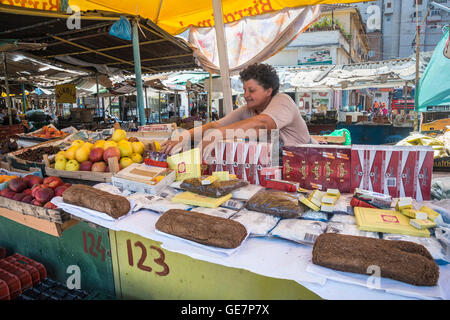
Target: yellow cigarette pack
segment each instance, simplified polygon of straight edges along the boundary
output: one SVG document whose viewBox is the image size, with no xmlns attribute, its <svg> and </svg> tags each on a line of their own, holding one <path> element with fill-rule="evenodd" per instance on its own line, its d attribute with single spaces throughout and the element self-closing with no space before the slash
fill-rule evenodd
<svg viewBox="0 0 450 320">
<path fill-rule="evenodd" d="M 310 200 L 303 196 L 300 196 L 299 201 L 308 207 L 315 211 L 319 211 L 320 209 L 321 208 L 310 201 Z"/>
<path fill-rule="evenodd" d="M 401 197 L 403 198 L 399 198 L 397 202 L 396 207 L 395 207 L 397 211 L 400 211 L 406 209 L 413 209 L 412 204 L 412 198 L 410 197 Z"/>
<path fill-rule="evenodd" d="M 359 207 L 354 207 L 354 213 L 357 224 L 360 230 L 376 232 L 393 233 L 421 237 L 429 237 L 430 233 L 427 229 L 421 230 L 422 229 L 417 229 L 410 224 L 410 218 L 397 211 Z"/>
<path fill-rule="evenodd" d="M 420 211 L 427 213 L 428 219 L 434 222 L 436 221 L 436 220 L 440 215 L 440 214 L 426 206 L 422 206 L 419 210 Z"/>
<path fill-rule="evenodd" d="M 219 178 L 215 176 L 208 176 L 206 177 L 201 179 L 201 184 L 204 185 L 209 185 L 213 183 L 214 182 L 219 180 Z"/>
<path fill-rule="evenodd" d="M 405 209 L 401 210 L 401 213 L 413 219 L 427 219 L 427 213 L 416 210 L 410 209 Z"/>
<path fill-rule="evenodd" d="M 338 198 L 340 197 L 340 191 L 337 189 L 327 189 L 327 195 L 334 196 Z"/>
<path fill-rule="evenodd" d="M 411 219 L 410 222 L 410 224 L 414 227 L 418 229 L 424 229 L 433 228 L 437 226 L 437 224 L 436 223 L 431 221 L 432 220 L 424 219 Z"/>
<path fill-rule="evenodd" d="M 336 197 L 338 196 L 332 196 L 327 194 L 323 197 L 321 202 L 323 203 L 321 204 L 329 204 L 334 205 L 338 198 Z"/>
<path fill-rule="evenodd" d="M 180 203 L 184 204 L 210 208 L 217 208 L 231 198 L 232 194 L 231 193 L 227 195 L 217 198 L 208 197 L 192 193 L 193 192 L 184 192 L 176 195 L 172 198 L 172 202 Z"/>
<path fill-rule="evenodd" d="M 323 212 L 327 212 L 332 213 L 334 210 L 334 206 L 335 205 L 331 204 L 322 203 L 320 210 L 321 211 Z"/>
</svg>

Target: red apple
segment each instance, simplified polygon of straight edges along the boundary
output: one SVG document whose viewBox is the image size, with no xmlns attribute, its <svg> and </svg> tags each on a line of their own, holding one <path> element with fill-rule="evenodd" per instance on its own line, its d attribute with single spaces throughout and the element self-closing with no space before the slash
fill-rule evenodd
<svg viewBox="0 0 450 320">
<path fill-rule="evenodd" d="M 22 201 L 22 199 L 27 195 L 24 193 L 17 193 L 13 196 L 12 200 L 21 201 Z"/>
<path fill-rule="evenodd" d="M 34 199 L 33 198 L 31 195 L 27 195 L 23 198 L 22 198 L 21 202 L 27 203 L 31 204 Z"/>
<path fill-rule="evenodd" d="M 39 176 L 33 175 L 28 175 L 23 178 L 27 181 L 27 183 L 29 188 L 37 184 L 42 184 L 44 179 Z"/>
<path fill-rule="evenodd" d="M 62 179 L 58 177 L 54 176 L 49 176 L 51 177 L 46 177 L 43 182 L 44 185 L 53 189 L 54 189 L 59 186 L 64 185 L 64 183 Z"/>
<path fill-rule="evenodd" d="M 8 189 L 3 189 L 0 194 L 1 195 L 4 197 L 11 199 L 15 196 L 16 193 L 15 192 Z"/>
<path fill-rule="evenodd" d="M 41 202 L 40 202 L 36 199 L 35 199 L 30 203 L 33 205 L 42 207 L 43 206 Z"/>
<path fill-rule="evenodd" d="M 43 204 L 51 200 L 55 195 L 54 190 L 50 188 L 46 187 L 42 188 L 39 188 L 35 193 L 35 200 L 36 200 Z"/>
<path fill-rule="evenodd" d="M 106 166 L 105 162 L 101 161 L 97 162 L 95 162 L 92 166 L 91 171 L 96 172 L 105 172 Z"/>
<path fill-rule="evenodd" d="M 15 178 L 11 180 L 10 179 L 9 188 L 10 190 L 15 192 L 20 193 L 28 187 L 27 181 L 22 178 Z"/>
<path fill-rule="evenodd" d="M 42 184 L 38 185 L 33 186 L 33 188 L 31 190 L 31 194 L 33 198 L 35 198 L 35 194 L 38 189 L 46 187 Z"/>
<path fill-rule="evenodd" d="M 54 209 L 58 208 L 56 205 L 49 201 L 50 202 L 48 202 L 42 207 L 50 209 Z"/>
<path fill-rule="evenodd" d="M 0 191 L 0 196 L 7 197 L 8 193 L 9 195 L 10 190 L 7 188 L 3 189 Z"/>
<path fill-rule="evenodd" d="M 55 196 L 62 196 L 62 194 L 68 187 L 65 185 L 57 187 L 54 191 L 55 191 Z"/>
<path fill-rule="evenodd" d="M 91 171 L 92 163 L 91 161 L 85 161 L 81 163 L 79 167 L 79 171 Z"/>
<path fill-rule="evenodd" d="M 89 156 L 89 160 L 92 162 L 97 162 L 102 160 L 103 159 L 104 149 L 100 147 L 96 147 L 91 150 Z"/>
<path fill-rule="evenodd" d="M 120 151 L 117 147 L 110 147 L 106 149 L 103 154 L 103 159 L 107 164 L 108 162 L 108 158 L 115 157 L 119 160 L 121 156 Z"/>
</svg>

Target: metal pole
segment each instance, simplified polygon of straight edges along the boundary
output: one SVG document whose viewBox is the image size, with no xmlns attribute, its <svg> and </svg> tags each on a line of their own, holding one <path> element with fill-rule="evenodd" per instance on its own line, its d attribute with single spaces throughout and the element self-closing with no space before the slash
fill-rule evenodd
<svg viewBox="0 0 450 320">
<path fill-rule="evenodd" d="M 100 109 L 99 92 L 99 87 L 98 76 L 98 72 L 96 72 L 96 94 L 97 110 L 98 116 L 100 116 Z"/>
<path fill-rule="evenodd" d="M 415 89 L 417 92 L 419 85 L 419 78 L 420 48 L 420 27 L 418 21 L 418 0 L 415 0 L 416 10 L 416 64 L 415 85 Z M 419 131 L 419 125 L 418 120 L 417 109 L 413 111 L 415 111 L 414 126 L 414 131 Z"/>
<path fill-rule="evenodd" d="M 139 118 L 141 126 L 145 125 L 145 116 L 144 103 L 143 90 L 141 70 L 141 63 L 139 46 L 138 22 L 136 18 L 133 22 L 133 47 L 134 65 L 135 69 L 136 85 L 137 101 L 139 113 Z"/>
<path fill-rule="evenodd" d="M 212 86 L 212 75 L 213 74 L 209 73 L 209 83 L 208 98 L 208 102 L 209 110 L 208 115 L 209 117 L 208 122 L 211 122 L 212 120 Z"/>
<path fill-rule="evenodd" d="M 159 123 L 161 123 L 161 93 L 162 92 L 158 91 L 158 95 L 159 97 L 158 102 L 159 100 L 158 104 L 159 116 Z"/>
<path fill-rule="evenodd" d="M 5 99 L 6 99 L 6 104 L 8 109 L 9 123 L 11 126 L 12 124 L 11 103 L 11 99 L 9 89 L 8 78 L 7 71 L 6 54 L 7 53 L 3 52 L 3 61 L 5 77 L 5 81 L 6 93 L 7 95 Z"/>
<path fill-rule="evenodd" d="M 22 95 L 22 108 L 24 115 L 26 111 L 26 99 L 25 90 L 24 83 L 21 83 Z"/>
</svg>

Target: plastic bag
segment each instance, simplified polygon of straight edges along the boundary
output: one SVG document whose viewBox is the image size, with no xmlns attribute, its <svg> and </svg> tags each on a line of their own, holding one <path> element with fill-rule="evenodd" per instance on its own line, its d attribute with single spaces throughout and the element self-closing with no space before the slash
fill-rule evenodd
<svg viewBox="0 0 450 320">
<path fill-rule="evenodd" d="M 111 27 L 109 33 L 109 34 L 118 38 L 131 41 L 132 39 L 132 28 L 130 23 L 124 16 L 120 16 L 120 20 L 115 22 Z"/>
<path fill-rule="evenodd" d="M 221 217 L 227 219 L 236 214 L 237 211 L 230 209 L 218 207 L 219 208 L 209 208 L 201 207 L 197 207 L 190 210 L 193 211 L 198 212 L 206 214 L 213 216 Z"/>
<path fill-rule="evenodd" d="M 245 205 L 245 201 L 237 200 L 229 199 L 231 200 L 228 200 L 219 207 L 221 207 L 237 211 L 242 209 Z"/>
<path fill-rule="evenodd" d="M 318 221 L 327 222 L 328 220 L 328 214 L 323 212 L 311 210 L 307 210 L 306 212 L 301 215 L 301 219 L 310 220 L 314 220 Z"/>
<path fill-rule="evenodd" d="M 439 242 L 437 238 L 431 237 L 416 237 L 407 235 L 395 234 L 383 233 L 382 238 L 386 240 L 398 240 L 414 242 L 424 246 L 429 252 L 438 265 L 441 265 L 450 263 L 448 249 L 446 250 L 443 245 Z"/>
<path fill-rule="evenodd" d="M 249 231 L 251 236 L 266 236 L 270 231 L 270 230 L 276 226 L 280 219 L 281 218 L 277 217 L 263 213 L 254 211 L 251 211 L 243 209 L 234 215 L 231 219 L 239 222 L 245 226 Z"/>
<path fill-rule="evenodd" d="M 307 209 L 304 205 L 299 203 L 298 198 L 286 192 L 270 190 L 262 190 L 247 201 L 246 207 L 248 210 L 261 212 L 287 219 L 296 218 L 300 217 Z"/>
<path fill-rule="evenodd" d="M 233 191 L 232 194 L 232 199 L 244 200 L 248 200 L 254 195 L 258 192 L 262 190 L 263 188 L 262 186 L 251 184 L 248 185 Z"/>
<path fill-rule="evenodd" d="M 167 199 L 165 199 L 159 196 L 142 193 L 137 192 L 127 197 L 127 199 L 132 200 L 137 204 L 133 209 L 133 213 L 142 209 L 147 209 L 159 213 L 163 213 L 171 209 L 189 210 L 193 207 L 179 203 L 175 203 Z"/>
<path fill-rule="evenodd" d="M 303 244 L 309 245 L 313 245 L 316 240 L 320 234 L 324 233 L 327 227 L 326 223 L 319 221 L 314 221 L 298 219 L 283 219 L 279 221 L 277 226 L 270 231 L 269 235 L 278 237 L 297 242 Z"/>
<path fill-rule="evenodd" d="M 351 135 L 349 131 L 350 130 L 344 129 L 336 129 L 338 130 L 334 130 L 329 136 L 344 136 L 345 138 L 345 142 L 342 144 L 345 145 L 351 145 Z"/>
<path fill-rule="evenodd" d="M 327 228 L 326 233 L 333 233 L 349 235 L 366 237 L 375 238 L 379 239 L 379 235 L 378 232 L 373 232 L 360 230 L 355 224 L 348 224 L 336 222 L 329 222 Z"/>
<path fill-rule="evenodd" d="M 201 178 L 193 178 L 184 180 L 180 187 L 185 190 L 208 197 L 219 198 L 226 195 L 231 193 L 236 189 L 249 185 L 246 181 L 238 179 L 226 181 L 216 181 L 211 184 L 207 185 L 202 185 Z"/>
<path fill-rule="evenodd" d="M 131 192 L 127 190 L 122 191 L 117 187 L 107 183 L 98 183 L 100 184 L 95 184 L 93 187 L 100 190 L 113 194 L 127 197 L 128 196 L 132 193 Z"/>
<path fill-rule="evenodd" d="M 331 222 L 335 222 L 339 223 L 356 225 L 356 218 L 353 216 L 342 214 L 334 214 L 329 221 Z"/>
</svg>

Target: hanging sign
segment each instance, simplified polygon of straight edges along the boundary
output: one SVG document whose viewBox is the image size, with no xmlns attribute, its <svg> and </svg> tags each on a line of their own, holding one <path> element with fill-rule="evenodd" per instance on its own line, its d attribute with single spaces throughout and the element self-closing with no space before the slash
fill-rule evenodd
<svg viewBox="0 0 450 320">
<path fill-rule="evenodd" d="M 71 84 L 64 84 L 62 85 L 56 85 L 55 87 L 55 91 L 56 103 L 76 103 L 76 90 L 75 85 Z"/>
</svg>

